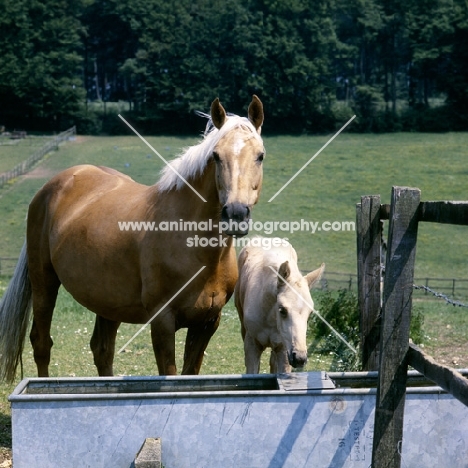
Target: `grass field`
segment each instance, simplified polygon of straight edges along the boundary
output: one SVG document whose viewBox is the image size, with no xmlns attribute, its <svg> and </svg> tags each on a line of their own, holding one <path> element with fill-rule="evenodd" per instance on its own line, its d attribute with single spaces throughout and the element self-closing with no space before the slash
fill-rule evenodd
<svg viewBox="0 0 468 468">
<path fill-rule="evenodd" d="M 468 171 L 465 152 L 468 142 L 468 133 L 441 134 L 402 134 L 368 135 L 342 134 L 285 189 L 271 203 L 267 202 L 313 154 L 327 141 L 326 137 L 309 136 L 295 137 L 264 137 L 266 151 L 264 184 L 260 202 L 253 210 L 253 221 L 298 221 L 302 219 L 322 223 L 326 221 L 354 221 L 356 204 L 362 195 L 380 194 L 384 203 L 389 202 L 392 185 L 403 185 L 421 188 L 423 200 L 459 200 L 468 199 L 466 178 Z M 88 163 L 111 166 L 128 174 L 140 183 L 149 184 L 156 182 L 163 163 L 135 136 L 122 137 L 81 137 L 62 146 L 39 165 L 33 173 L 14 186 L 0 190 L 0 217 L 1 221 L 0 257 L 17 257 L 24 239 L 25 219 L 28 203 L 40 187 L 53 173 L 75 164 Z M 465 230 L 461 227 L 438 225 L 422 225 L 419 232 L 416 276 L 452 277 L 468 278 L 468 263 L 459 252 L 467 244 Z M 272 234 L 288 238 L 298 250 L 301 268 L 310 270 L 325 260 L 328 271 L 355 272 L 355 233 L 351 231 L 337 232 L 290 232 L 277 231 Z M 185 146 L 195 143 L 197 138 L 175 138 L 159 137 L 147 139 L 165 158 L 171 159 Z"/>
<path fill-rule="evenodd" d="M 327 148 L 287 187 L 271 203 L 267 202 L 328 139 L 324 136 L 298 136 L 264 137 L 266 149 L 263 190 L 260 203 L 253 210 L 254 221 L 295 221 L 303 219 L 316 222 L 354 221 L 356 204 L 362 195 L 380 194 L 384 203 L 389 203 L 392 184 L 421 188 L 421 200 L 468 200 L 467 161 L 468 133 L 359 135 L 344 133 Z M 156 182 L 163 163 L 135 136 L 121 137 L 81 137 L 60 146 L 59 151 L 50 154 L 28 175 L 0 190 L 0 257 L 17 257 L 24 241 L 27 207 L 34 194 L 55 173 L 74 164 L 87 163 L 109 166 L 128 174 L 140 183 L 151 184 Z M 51 376 L 92 376 L 96 374 L 89 348 L 89 342 L 95 317 L 75 303 L 65 292 L 61 292 L 53 324 L 54 345 L 51 366 Z M 416 262 L 416 277 L 468 278 L 468 239 L 466 228 L 438 225 L 420 225 Z M 447 306 L 441 301 L 415 300 L 415 305 L 424 315 L 424 345 L 429 354 L 453 367 L 468 367 L 466 340 L 468 328 L 468 310 Z M 284 232 L 279 230 L 270 234 L 288 238 L 298 251 L 301 269 L 312 270 L 325 261 L 328 271 L 356 273 L 356 246 L 355 232 Z M 224 310 L 221 325 L 208 347 L 202 369 L 203 374 L 243 373 L 244 369 L 242 344 L 237 313 L 231 301 Z M 137 375 L 156 374 L 156 369 L 149 334 L 146 330 L 131 345 L 127 351 L 116 357 L 115 374 Z M 195 143 L 198 138 L 153 137 L 147 139 L 167 160 L 177 155 L 181 148 Z M 6 397 L 14 386 L 2 385 L 0 389 L 0 446 L 9 447 L 9 409 Z M 315 353 L 312 345 L 306 370 L 329 370 L 336 356 Z M 34 376 L 36 372 L 28 342 L 24 352 L 24 375 Z M 119 331 L 117 347 L 126 342 L 137 330 L 139 326 L 123 325 Z M 182 329 L 177 335 L 179 365 L 185 333 Z M 1 278 L 0 290 L 6 286 L 7 278 Z M 0 145 L 0 162 L 3 158 L 5 147 Z M 266 355 L 261 370 L 267 371 Z"/>
</svg>

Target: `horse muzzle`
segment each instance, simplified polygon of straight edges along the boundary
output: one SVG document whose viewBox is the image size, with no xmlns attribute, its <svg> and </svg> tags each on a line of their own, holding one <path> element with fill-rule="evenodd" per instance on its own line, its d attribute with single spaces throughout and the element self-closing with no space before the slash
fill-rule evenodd
<svg viewBox="0 0 468 468">
<path fill-rule="evenodd" d="M 299 368 L 303 367 L 306 363 L 308 359 L 307 354 L 307 353 L 308 352 L 291 349 L 288 353 L 288 360 L 290 365 L 295 368 Z"/>
<path fill-rule="evenodd" d="M 247 235 L 249 231 L 250 209 L 248 205 L 235 202 L 223 206 L 221 214 L 221 229 L 226 235 L 240 237 Z"/>
</svg>

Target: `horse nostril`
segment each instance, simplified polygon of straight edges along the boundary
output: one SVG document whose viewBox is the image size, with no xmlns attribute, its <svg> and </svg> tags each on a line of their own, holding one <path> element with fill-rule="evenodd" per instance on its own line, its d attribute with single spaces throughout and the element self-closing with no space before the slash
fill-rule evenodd
<svg viewBox="0 0 468 468">
<path fill-rule="evenodd" d="M 246 205 L 236 202 L 231 204 L 227 204 L 222 208 L 221 215 L 223 230 L 227 235 L 244 236 L 249 233 L 249 220 L 250 208 Z"/>
<path fill-rule="evenodd" d="M 307 360 L 307 354 L 305 353 L 298 353 L 295 351 L 291 351 L 288 356 L 290 365 L 295 368 L 302 367 L 306 364 Z"/>
<path fill-rule="evenodd" d="M 250 208 L 246 205 L 239 203 L 232 203 L 223 206 L 221 214 L 223 220 L 232 220 L 238 222 L 248 221 L 250 216 Z"/>
</svg>

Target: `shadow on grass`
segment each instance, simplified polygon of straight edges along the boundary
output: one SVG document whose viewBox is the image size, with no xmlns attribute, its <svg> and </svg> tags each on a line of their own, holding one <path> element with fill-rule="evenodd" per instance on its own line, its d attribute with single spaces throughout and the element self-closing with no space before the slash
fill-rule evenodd
<svg viewBox="0 0 468 468">
<path fill-rule="evenodd" d="M 0 448 L 7 448 L 12 449 L 12 433 L 11 420 L 11 416 L 0 412 Z"/>
</svg>

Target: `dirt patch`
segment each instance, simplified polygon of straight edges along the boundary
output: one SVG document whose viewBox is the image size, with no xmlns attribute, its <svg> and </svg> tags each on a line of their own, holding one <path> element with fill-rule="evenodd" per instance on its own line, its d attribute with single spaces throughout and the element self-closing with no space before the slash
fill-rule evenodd
<svg viewBox="0 0 468 468">
<path fill-rule="evenodd" d="M 52 170 L 45 168 L 41 166 L 37 167 L 31 171 L 23 175 L 24 178 L 29 179 L 49 179 L 53 176 L 54 176 L 56 172 Z"/>
<path fill-rule="evenodd" d="M 58 172 L 45 168 L 40 164 L 32 170 L 22 176 L 26 179 L 49 179 L 54 176 Z M 84 136 L 75 136 L 71 143 L 81 143 L 85 142 L 87 138 Z"/>
<path fill-rule="evenodd" d="M 84 136 L 76 135 L 73 141 L 73 142 L 78 143 L 82 143 L 88 139 Z"/>
<path fill-rule="evenodd" d="M 0 468 L 8 468 L 12 467 L 12 456 L 11 449 L 5 448 L 1 447 L 3 448 L 0 448 Z"/>
<path fill-rule="evenodd" d="M 466 354 L 466 346 L 456 346 L 440 345 L 440 344 L 433 347 L 428 346 L 422 349 L 436 360 L 437 363 L 453 368 L 458 369 L 464 369 L 468 368 L 468 358 Z"/>
</svg>

